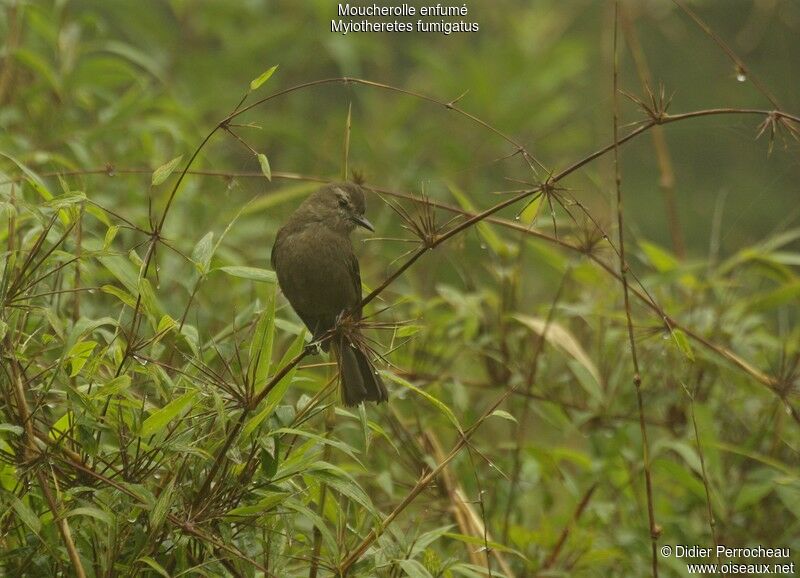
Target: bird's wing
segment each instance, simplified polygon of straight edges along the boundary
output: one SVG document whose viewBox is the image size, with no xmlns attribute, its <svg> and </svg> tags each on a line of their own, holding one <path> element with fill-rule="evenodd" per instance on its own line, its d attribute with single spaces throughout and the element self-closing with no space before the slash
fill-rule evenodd
<svg viewBox="0 0 800 578">
<path fill-rule="evenodd" d="M 271 256 L 271 265 L 274 271 L 277 268 L 276 263 L 276 254 L 280 251 L 280 246 L 285 236 L 285 232 L 286 228 L 282 227 L 278 232 L 272 249 Z"/>
<path fill-rule="evenodd" d="M 352 312 L 355 319 L 360 319 L 362 311 L 361 302 L 362 291 L 361 286 L 360 269 L 358 261 L 354 253 L 352 251 L 348 258 L 348 266 L 354 286 L 355 294 L 358 298 L 358 302 L 354 307 Z"/>
</svg>

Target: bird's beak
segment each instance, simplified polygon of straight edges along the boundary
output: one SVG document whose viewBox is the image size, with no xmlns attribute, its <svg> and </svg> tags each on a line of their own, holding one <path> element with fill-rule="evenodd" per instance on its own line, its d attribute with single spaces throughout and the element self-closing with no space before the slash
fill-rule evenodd
<svg viewBox="0 0 800 578">
<path fill-rule="evenodd" d="M 352 216 L 352 218 L 355 223 L 360 226 L 370 231 L 374 232 L 374 226 L 370 222 L 370 221 L 363 216 L 359 215 Z"/>
</svg>

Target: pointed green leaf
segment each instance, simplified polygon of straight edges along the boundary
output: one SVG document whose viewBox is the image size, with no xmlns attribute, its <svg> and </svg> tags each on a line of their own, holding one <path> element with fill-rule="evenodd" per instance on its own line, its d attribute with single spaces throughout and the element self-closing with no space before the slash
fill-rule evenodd
<svg viewBox="0 0 800 578">
<path fill-rule="evenodd" d="M 513 415 L 506 411 L 498 409 L 492 412 L 491 416 L 499 417 L 516 423 L 517 419 Z"/>
<path fill-rule="evenodd" d="M 147 437 L 159 432 L 166 427 L 169 422 L 176 417 L 188 406 L 192 403 L 198 394 L 198 391 L 191 391 L 172 401 L 162 408 L 153 413 L 142 423 L 141 434 L 142 437 Z"/>
<path fill-rule="evenodd" d="M 171 507 L 174 487 L 174 478 L 161 493 L 157 499 L 155 504 L 150 512 L 149 519 L 152 533 L 155 533 L 162 526 Z"/>
<path fill-rule="evenodd" d="M 690 343 L 685 333 L 679 329 L 673 329 L 671 332 L 673 338 L 679 350 L 691 361 L 695 361 L 695 357 Z"/>
<path fill-rule="evenodd" d="M 35 512 L 24 502 L 15 496 L 12 496 L 12 507 L 19 517 L 33 532 L 37 534 L 41 528 L 41 522 Z"/>
<path fill-rule="evenodd" d="M 259 76 L 250 82 L 250 90 L 252 91 L 256 90 L 266 82 L 274 73 L 277 69 L 279 65 L 276 65 L 271 67 Z"/>
<path fill-rule="evenodd" d="M 183 156 L 181 155 L 158 167 L 153 173 L 151 181 L 152 186 L 156 186 L 162 184 L 172 173 L 175 170 L 182 160 Z"/>
<path fill-rule="evenodd" d="M 108 512 L 99 509 L 94 507 L 78 507 L 67 513 L 65 517 L 82 516 L 86 516 L 94 518 L 101 521 L 109 526 L 114 526 L 114 516 Z"/>
<path fill-rule="evenodd" d="M 225 514 L 226 517 L 244 517 L 260 515 L 260 514 L 268 512 L 281 503 L 286 499 L 287 494 L 283 493 L 276 493 L 259 500 L 255 505 L 236 507 Z"/>
<path fill-rule="evenodd" d="M 130 376 L 124 374 L 110 380 L 95 391 L 93 391 L 90 397 L 92 399 L 100 399 L 120 393 L 129 387 L 131 382 Z"/>
<path fill-rule="evenodd" d="M 275 293 L 273 287 L 267 297 L 267 302 L 256 326 L 249 348 L 249 377 L 257 393 L 265 386 L 271 363 L 272 352 L 275 330 L 274 326 L 275 314 Z"/>
<path fill-rule="evenodd" d="M 108 228 L 104 238 L 103 249 L 106 250 L 110 247 L 119 231 L 119 226 L 113 225 Z"/>
<path fill-rule="evenodd" d="M 262 173 L 270 182 L 272 180 L 271 169 L 267 156 L 262 153 L 258 153 L 258 159 Z"/>
<path fill-rule="evenodd" d="M 152 558 L 148 556 L 145 556 L 138 559 L 137 561 L 145 563 L 149 566 L 155 571 L 162 576 L 166 578 L 171 578 L 170 575 L 165 568 Z"/>
<path fill-rule="evenodd" d="M 294 376 L 297 370 L 296 364 L 273 388 L 266 397 L 263 409 L 250 419 L 245 425 L 242 432 L 242 439 L 246 440 L 258 427 L 275 409 L 282 400 L 292 382 Z M 305 332 L 301 331 L 287 350 L 276 368 L 282 368 L 292 359 L 298 355 L 302 350 L 305 343 Z"/>
<path fill-rule="evenodd" d="M 443 413 L 453 424 L 457 428 L 459 432 L 464 432 L 458 420 L 452 410 L 444 403 L 429 393 L 415 386 L 405 379 L 387 371 L 382 371 L 380 372 L 391 380 L 411 390 L 427 400 Z"/>
<path fill-rule="evenodd" d="M 97 342 L 93 341 L 84 341 L 76 344 L 71 348 L 68 354 L 70 361 L 70 377 L 76 377 L 86 363 L 97 345 Z"/>
<path fill-rule="evenodd" d="M 259 282 L 276 283 L 277 279 L 275 272 L 267 269 L 243 266 L 226 266 L 216 269 L 235 277 L 248 279 Z"/>
<path fill-rule="evenodd" d="M 22 427 L 15 425 L 7 423 L 0 423 L 0 435 L 4 432 L 9 432 L 15 435 L 22 435 L 23 431 Z"/>
<path fill-rule="evenodd" d="M 278 467 L 280 455 L 279 437 L 275 437 L 275 446 L 273 452 L 271 453 L 265 449 L 261 449 L 261 469 L 266 477 L 271 480 L 276 474 Z"/>
<path fill-rule="evenodd" d="M 201 274 L 206 274 L 209 270 L 211 261 L 213 254 L 213 231 L 208 231 L 195 246 L 192 253 L 192 260 Z"/>
</svg>

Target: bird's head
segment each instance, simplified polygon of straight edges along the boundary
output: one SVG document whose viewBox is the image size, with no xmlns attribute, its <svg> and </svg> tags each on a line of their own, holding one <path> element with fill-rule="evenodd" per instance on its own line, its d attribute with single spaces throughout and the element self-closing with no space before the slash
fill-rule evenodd
<svg viewBox="0 0 800 578">
<path fill-rule="evenodd" d="M 351 183 L 333 183 L 322 188 L 312 195 L 306 202 L 304 208 L 313 214 L 316 219 L 333 229 L 349 233 L 358 226 L 374 231 L 374 227 L 364 215 L 365 211 L 365 196 L 361 186 Z"/>
</svg>

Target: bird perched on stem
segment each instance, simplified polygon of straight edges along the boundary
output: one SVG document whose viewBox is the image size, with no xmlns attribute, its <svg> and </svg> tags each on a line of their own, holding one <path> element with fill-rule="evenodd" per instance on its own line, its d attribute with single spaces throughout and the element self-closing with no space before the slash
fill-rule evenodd
<svg viewBox="0 0 800 578">
<path fill-rule="evenodd" d="M 298 207 L 278 233 L 272 252 L 272 265 L 277 274 L 279 285 L 293 308 L 311 332 L 315 340 L 322 340 L 322 348 L 327 351 L 330 344 L 339 367 L 343 402 L 350 407 L 366 400 L 380 402 L 388 400 L 388 393 L 365 352 L 357 323 L 361 317 L 361 286 L 359 265 L 350 240 L 350 234 L 358 225 L 374 232 L 372 224 L 365 218 L 365 195 L 360 185 L 349 183 L 338 183 L 324 186 L 309 197 Z"/>
</svg>

